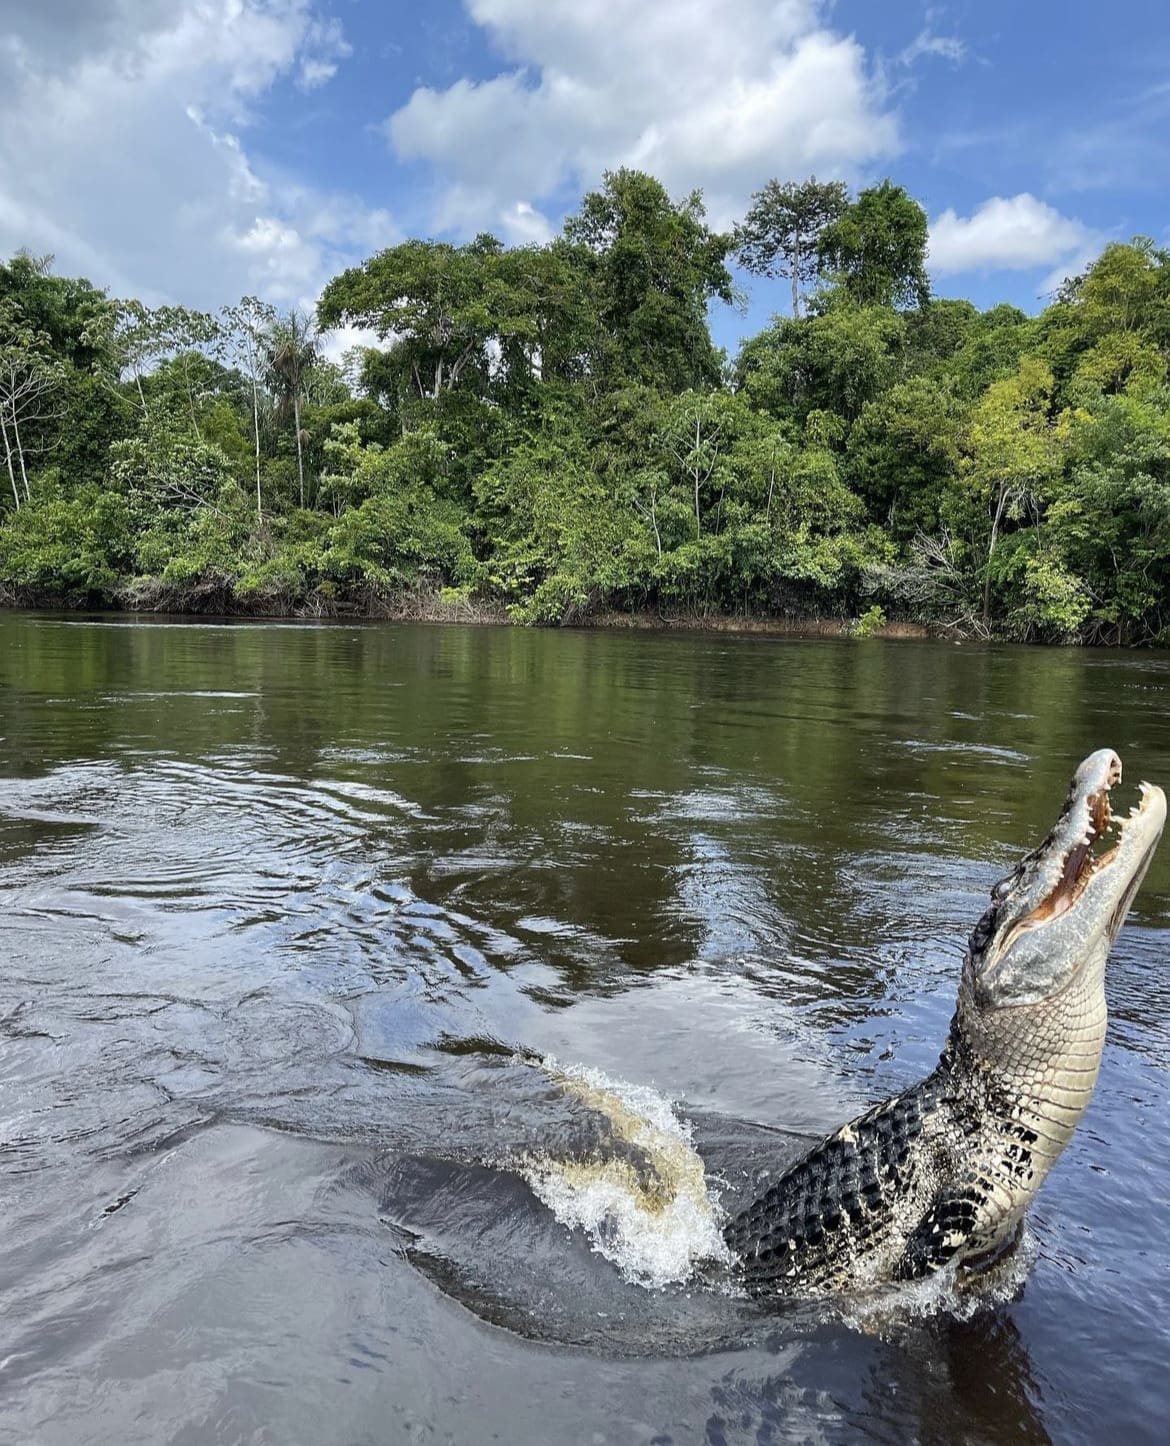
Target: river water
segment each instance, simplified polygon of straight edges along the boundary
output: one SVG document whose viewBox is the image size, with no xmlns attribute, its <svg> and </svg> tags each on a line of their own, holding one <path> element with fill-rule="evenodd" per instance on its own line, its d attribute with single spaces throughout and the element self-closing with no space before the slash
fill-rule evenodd
<svg viewBox="0 0 1170 1446">
<path fill-rule="evenodd" d="M 1075 762 L 1104 744 L 1121 751 L 1128 781 L 1170 782 L 1170 659 L 1165 655 L 966 646 L 400 626 L 222 624 L 0 615 L 0 1439 L 16 1443 L 398 1443 L 1163 1442 L 1170 1408 L 1170 848 L 1157 859 L 1109 966 L 1110 1040 L 1093 1106 L 1033 1211 L 1028 1241 L 1002 1280 L 960 1300 L 909 1292 L 871 1313 L 855 1302 L 763 1312 L 738 1297 L 709 1253 L 721 1210 L 814 1137 L 931 1068 L 948 1022 L 965 939 L 993 882 L 1048 830 Z M 584 1177 L 601 1141 L 621 1153 L 621 1111 L 657 1130 L 690 1180 L 689 1214 L 626 1211 L 619 1182 Z"/>
</svg>

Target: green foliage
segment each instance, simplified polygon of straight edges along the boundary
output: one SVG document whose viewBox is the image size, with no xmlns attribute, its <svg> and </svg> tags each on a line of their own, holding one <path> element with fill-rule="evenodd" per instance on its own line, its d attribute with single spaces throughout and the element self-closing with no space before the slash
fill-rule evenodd
<svg viewBox="0 0 1170 1446">
<path fill-rule="evenodd" d="M 476 488 L 479 513 L 487 535 L 490 586 L 506 599 L 518 617 L 533 621 L 569 621 L 590 611 L 596 582 L 623 550 L 633 529 L 633 516 L 610 496 L 592 469 L 582 438 L 570 431 L 562 435 L 548 434 L 519 443 L 507 456 L 487 469 Z"/>
<path fill-rule="evenodd" d="M 848 206 L 848 193 L 842 182 L 820 183 L 813 177 L 803 183 L 781 183 L 774 179 L 752 197 L 752 204 L 742 223 L 736 229 L 734 241 L 740 265 L 756 275 L 786 277 L 791 280 L 793 317 L 800 316 L 800 296 L 805 287 L 821 274 L 820 241 L 827 226 L 839 219 Z"/>
<path fill-rule="evenodd" d="M 414 240 L 382 252 L 328 284 L 316 319 L 246 298 L 216 314 L 109 299 L 85 281 L 54 276 L 48 259 L 20 255 L 0 267 L 0 591 L 26 600 L 271 611 L 377 608 L 405 594 L 506 606 L 519 621 L 569 624 L 608 609 L 836 615 L 865 637 L 890 618 L 920 618 L 966 631 L 1040 641 L 1170 642 L 1170 256 L 1145 239 L 1110 246 L 1037 317 L 927 295 L 922 208 L 889 181 L 849 199 L 839 184 L 767 182 L 734 235 L 745 268 L 793 282 L 793 312 L 749 340 L 729 369 L 710 342 L 708 306 L 734 297 L 725 261 L 732 239 L 709 230 L 698 193 L 676 202 L 652 176 L 624 169 L 606 175 L 550 244 L 509 249 L 488 235 L 462 246 Z M 322 355 L 317 324 L 368 326 L 382 339 L 336 365 Z M 821 281 L 803 316 L 800 291 Z"/>
<path fill-rule="evenodd" d="M 87 483 L 69 498 L 54 488 L 46 488 L 35 506 L 24 507 L 12 515 L 0 532 L 0 576 L 11 585 L 35 595 L 60 595 L 66 598 L 99 599 L 108 596 L 132 559 L 132 532 L 129 507 L 126 499 Z"/>
<path fill-rule="evenodd" d="M 815 313 L 798 320 L 780 319 L 743 348 L 736 366 L 736 382 L 751 403 L 773 416 L 801 422 L 814 410 L 834 413 L 850 421 L 856 419 L 866 404 L 889 387 L 897 376 L 906 332 L 905 319 L 887 307 L 856 306 L 847 294 L 839 293 L 819 298 Z"/>
<path fill-rule="evenodd" d="M 389 449 L 361 443 L 356 424 L 339 425 L 327 450 L 333 471 L 323 481 L 323 491 L 345 502 L 326 534 L 319 568 L 321 576 L 339 584 L 358 583 L 389 589 L 467 585 L 477 577 L 477 568 L 464 527 L 465 517 L 456 504 L 440 495 L 438 486 L 445 464 L 445 448 L 433 433 L 411 434 Z"/>
<path fill-rule="evenodd" d="M 173 415 L 157 414 L 143 418 L 134 434 L 110 445 L 110 485 L 129 499 L 135 511 L 143 515 L 213 506 L 219 491 L 234 478 L 231 460 L 219 446 L 185 429 Z"/>
<path fill-rule="evenodd" d="M 905 190 L 886 179 L 877 186 L 862 191 L 856 200 L 822 230 L 818 243 L 823 267 L 838 274 L 849 293 L 860 306 L 925 306 L 930 296 L 925 264 L 928 224 L 925 211 Z"/>
<path fill-rule="evenodd" d="M 893 386 L 866 404 L 848 437 L 846 468 L 851 485 L 865 502 L 870 519 L 887 527 L 894 538 L 905 542 L 921 532 L 936 533 L 944 498 L 959 476 L 962 443 L 968 427 L 968 408 L 947 382 L 915 376 Z"/>
<path fill-rule="evenodd" d="M 1006 623 L 1011 634 L 1025 640 L 1035 638 L 1047 641 L 1063 641 L 1073 638 L 1090 613 L 1091 602 L 1086 582 L 1067 568 L 1054 551 L 1037 551 L 1039 540 L 1033 532 L 1015 536 L 1002 550 L 1002 555 L 995 564 L 995 577 L 1006 604 Z"/>
<path fill-rule="evenodd" d="M 720 371 L 707 326 L 706 304 L 715 297 L 729 303 L 733 298 L 731 278 L 724 264 L 731 238 L 710 232 L 704 222 L 705 211 L 698 191 L 675 204 L 659 182 L 641 172 L 623 169 L 605 174 L 603 189 L 585 195 L 579 212 L 565 223 L 566 238 L 581 249 L 581 263 L 596 307 L 601 365 L 610 376 L 674 391 L 716 382 Z"/>
<path fill-rule="evenodd" d="M 880 605 L 873 605 L 853 621 L 849 629 L 850 636 L 859 639 L 867 639 L 873 636 L 886 625 L 887 619 L 884 610 Z"/>
</svg>

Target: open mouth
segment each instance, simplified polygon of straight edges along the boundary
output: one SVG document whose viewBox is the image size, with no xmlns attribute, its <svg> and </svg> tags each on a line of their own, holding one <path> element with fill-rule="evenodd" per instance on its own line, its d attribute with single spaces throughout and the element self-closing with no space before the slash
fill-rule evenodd
<svg viewBox="0 0 1170 1446">
<path fill-rule="evenodd" d="M 1004 944 L 1005 948 L 1018 933 L 1052 921 L 1069 911 L 1077 902 L 1093 877 L 1109 867 L 1115 860 L 1122 835 L 1129 821 L 1144 812 L 1154 792 L 1146 782 L 1140 783 L 1140 801 L 1131 807 L 1126 817 L 1116 817 L 1111 808 L 1109 792 L 1117 778 L 1111 777 L 1103 787 L 1089 794 L 1086 801 L 1088 821 L 1083 837 L 1069 849 L 1065 857 L 1060 877 L 1054 888 L 1038 906 L 1015 922 Z"/>
</svg>

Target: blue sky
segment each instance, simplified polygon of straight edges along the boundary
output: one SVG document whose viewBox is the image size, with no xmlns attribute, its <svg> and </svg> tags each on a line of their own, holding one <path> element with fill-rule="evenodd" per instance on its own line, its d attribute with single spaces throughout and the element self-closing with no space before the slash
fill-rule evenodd
<svg viewBox="0 0 1170 1446">
<path fill-rule="evenodd" d="M 0 21 L 0 251 L 53 251 L 60 271 L 85 274 L 116 293 L 211 307 L 255 291 L 283 305 L 311 302 L 330 274 L 410 234 L 462 239 L 486 228 L 515 243 L 548 237 L 607 166 L 642 165 L 678 195 L 702 187 L 715 225 L 731 223 L 767 178 L 840 177 L 857 187 L 890 175 L 923 202 L 931 222 L 931 268 L 936 293 L 1035 308 L 1066 272 L 1078 269 L 1107 239 L 1142 232 L 1170 245 L 1170 19 L 1164 4 L 1135 0 L 1124 5 L 966 0 L 937 5 L 851 0 L 438 0 L 422 6 L 359 0 L 37 0 Z M 714 332 L 729 349 L 787 303 L 784 285 L 752 282 L 749 312 L 713 311 Z"/>
</svg>

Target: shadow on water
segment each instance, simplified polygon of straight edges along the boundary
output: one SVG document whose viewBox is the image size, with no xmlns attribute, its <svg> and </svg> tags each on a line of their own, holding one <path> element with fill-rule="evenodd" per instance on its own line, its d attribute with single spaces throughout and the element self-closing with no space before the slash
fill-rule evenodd
<svg viewBox="0 0 1170 1446">
<path fill-rule="evenodd" d="M 1166 1412 L 1170 1273 L 1158 1205 L 1170 1192 L 1166 1152 L 1149 1149 L 1170 1112 L 1164 928 L 1170 918 L 1170 856 L 1158 858 L 1109 969 L 1112 1024 L 1097 1098 L 1037 1207 L 1028 1269 L 977 1301 L 906 1299 L 890 1310 L 761 1310 L 729 1289 L 725 1265 L 701 1255 L 719 1212 L 814 1137 L 931 1067 L 947 1025 L 963 941 L 994 878 L 1046 830 L 1071 764 L 1102 742 L 1120 749 L 1130 776 L 1167 777 L 1170 666 L 1164 657 L 917 645 L 538 634 L 516 630 L 160 624 L 0 617 L 0 1092 L 6 1230 L 0 1244 L 0 1438 L 19 1442 L 454 1439 L 526 1442 L 1155 1441 Z M 613 1180 L 547 1166 L 617 1160 L 625 1183 L 655 1194 L 644 1148 L 580 1087 L 579 1066 L 640 1087 L 650 1109 L 689 1126 L 715 1205 L 664 1230 L 614 1210 Z"/>
</svg>

